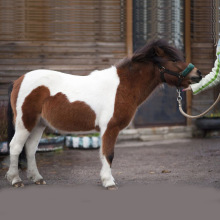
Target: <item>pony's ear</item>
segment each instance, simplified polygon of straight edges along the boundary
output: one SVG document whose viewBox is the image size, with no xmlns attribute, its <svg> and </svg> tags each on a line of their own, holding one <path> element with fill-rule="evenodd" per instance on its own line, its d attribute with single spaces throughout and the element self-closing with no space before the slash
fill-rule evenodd
<svg viewBox="0 0 220 220">
<path fill-rule="evenodd" d="M 164 57 L 165 55 L 164 51 L 159 47 L 155 46 L 157 47 L 154 47 L 155 51 L 155 54 L 159 57 Z"/>
</svg>

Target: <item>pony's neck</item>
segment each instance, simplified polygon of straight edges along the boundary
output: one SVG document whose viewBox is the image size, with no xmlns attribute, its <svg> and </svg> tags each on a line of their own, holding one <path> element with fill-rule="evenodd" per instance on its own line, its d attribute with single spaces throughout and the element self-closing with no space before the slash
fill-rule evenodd
<svg viewBox="0 0 220 220">
<path fill-rule="evenodd" d="M 130 64 L 125 66 L 127 67 L 119 67 L 117 68 L 119 77 L 120 79 L 120 84 L 127 85 L 123 87 L 128 89 L 127 90 L 127 94 L 128 94 L 130 98 L 129 99 L 138 106 L 147 99 L 147 98 L 153 91 L 161 82 L 159 75 L 159 71 L 157 69 L 153 64 L 149 62 L 148 64 Z"/>
<path fill-rule="evenodd" d="M 159 77 L 159 74 L 157 74 L 157 68 L 151 63 L 150 65 L 144 66 L 136 73 L 138 76 L 140 80 L 137 80 L 139 81 L 135 83 L 135 86 L 139 87 L 140 94 L 138 102 L 138 106 L 147 99 L 154 90 L 160 83 L 161 82 Z"/>
</svg>

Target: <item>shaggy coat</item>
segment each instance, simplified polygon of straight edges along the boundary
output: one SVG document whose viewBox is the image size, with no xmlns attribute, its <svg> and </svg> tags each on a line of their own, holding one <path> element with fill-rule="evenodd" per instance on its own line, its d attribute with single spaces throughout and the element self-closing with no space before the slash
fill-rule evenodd
<svg viewBox="0 0 220 220">
<path fill-rule="evenodd" d="M 100 156 L 102 164 L 101 175 L 103 186 L 108 188 L 115 187 L 115 183 L 111 173 L 111 166 L 114 155 L 114 147 L 119 131 L 125 128 L 131 121 L 138 107 L 151 93 L 161 82 L 160 71 L 161 66 L 174 72 L 179 73 L 184 70 L 187 66 L 178 50 L 167 44 L 164 40 L 159 40 L 147 45 L 134 53 L 132 57 L 123 59 L 116 65 L 104 70 L 92 72 L 89 76 L 80 76 L 72 75 L 50 70 L 36 70 L 27 73 L 15 81 L 11 95 L 11 105 L 14 116 L 15 134 L 10 144 L 11 163 L 7 176 L 8 180 L 15 186 L 23 186 L 17 170 L 18 157 L 25 143 L 27 155 L 28 165 L 28 177 L 38 184 L 44 184 L 45 182 L 38 171 L 35 160 L 35 153 L 40 139 L 44 129 L 48 126 L 62 132 L 74 132 L 99 130 L 102 138 L 102 146 L 100 152 Z M 186 87 L 191 83 L 191 77 L 199 77 L 195 67 L 192 72 L 181 82 L 181 86 Z M 166 81 L 169 85 L 177 86 L 178 80 L 176 76 L 165 75 Z"/>
</svg>

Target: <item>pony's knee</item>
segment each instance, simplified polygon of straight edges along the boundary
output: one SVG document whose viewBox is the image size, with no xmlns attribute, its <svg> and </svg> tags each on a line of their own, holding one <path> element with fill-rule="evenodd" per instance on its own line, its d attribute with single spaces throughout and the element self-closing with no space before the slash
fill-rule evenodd
<svg viewBox="0 0 220 220">
<path fill-rule="evenodd" d="M 107 160 L 106 161 L 109 165 L 111 167 L 114 157 L 114 147 L 112 146 L 107 148 L 104 144 L 100 150 L 101 151 L 100 154 L 101 152 L 101 157 L 103 157 Z"/>
<path fill-rule="evenodd" d="M 112 129 L 107 129 L 102 137 L 102 153 L 106 158 L 106 159 L 110 166 L 111 166 L 113 161 L 114 155 L 114 149 L 116 141 L 119 131 L 118 127 L 116 127 Z"/>
</svg>

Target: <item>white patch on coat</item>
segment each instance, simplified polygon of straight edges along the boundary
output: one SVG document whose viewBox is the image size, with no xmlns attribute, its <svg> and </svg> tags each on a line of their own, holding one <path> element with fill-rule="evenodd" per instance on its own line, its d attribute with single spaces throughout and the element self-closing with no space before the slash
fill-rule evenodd
<svg viewBox="0 0 220 220">
<path fill-rule="evenodd" d="M 34 182 L 36 182 L 42 179 L 43 179 L 38 170 L 36 163 L 35 154 L 39 143 L 43 132 L 45 128 L 45 127 L 41 125 L 37 125 L 32 131 L 26 142 L 25 149 L 26 147 L 27 163 L 28 167 L 27 172 L 27 177 L 33 181 Z"/>
<path fill-rule="evenodd" d="M 46 86 L 50 91 L 51 96 L 53 96 L 60 92 L 66 95 L 69 102 L 80 101 L 84 102 L 91 107 L 91 109 L 95 112 L 96 116 L 95 126 L 106 127 L 109 121 L 113 115 L 114 110 L 115 98 L 118 86 L 120 82 L 117 72 L 117 68 L 113 66 L 107 69 L 99 71 L 96 70 L 87 76 L 80 76 L 72 75 L 50 70 L 38 70 L 32 71 L 26 74 L 22 83 L 20 89 L 18 96 L 16 109 L 17 111 L 17 118 L 21 119 L 22 115 L 22 106 L 26 97 L 31 93 L 31 91 L 40 86 Z"/>
<path fill-rule="evenodd" d="M 100 174 L 101 179 L 102 181 L 102 185 L 107 188 L 107 187 L 114 186 L 115 186 L 115 181 L 112 175 L 110 166 L 106 159 L 106 158 L 101 152 L 100 157 L 102 164 L 102 168 Z"/>
</svg>

